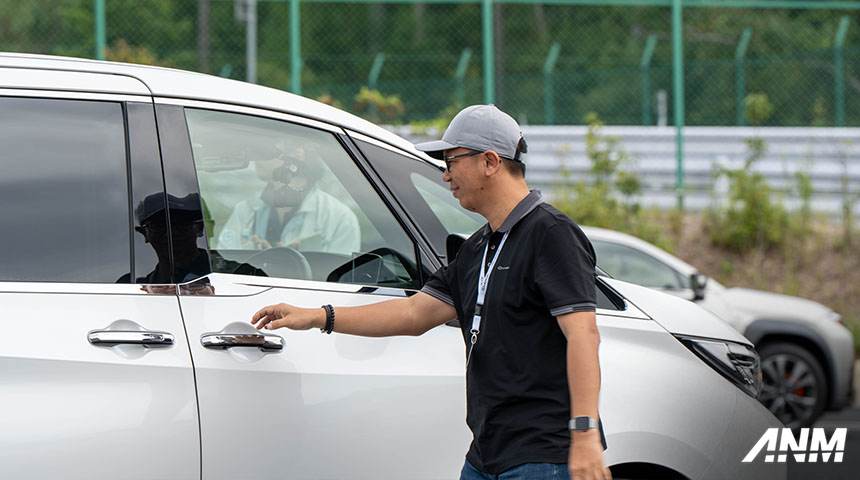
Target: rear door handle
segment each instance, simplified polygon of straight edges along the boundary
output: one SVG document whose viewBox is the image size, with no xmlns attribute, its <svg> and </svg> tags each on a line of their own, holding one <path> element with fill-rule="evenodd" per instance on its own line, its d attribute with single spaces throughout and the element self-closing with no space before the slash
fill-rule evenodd
<svg viewBox="0 0 860 480">
<path fill-rule="evenodd" d="M 285 344 L 284 339 L 276 335 L 250 334 L 206 333 L 201 338 L 201 342 L 204 347 L 209 348 L 226 349 L 234 347 L 257 347 L 264 351 L 283 351 Z"/>
<path fill-rule="evenodd" d="M 111 347 L 124 344 L 150 346 L 166 346 L 174 344 L 174 336 L 168 332 L 146 331 L 99 330 L 95 330 L 88 333 L 87 337 L 89 342 L 94 345 Z"/>
</svg>

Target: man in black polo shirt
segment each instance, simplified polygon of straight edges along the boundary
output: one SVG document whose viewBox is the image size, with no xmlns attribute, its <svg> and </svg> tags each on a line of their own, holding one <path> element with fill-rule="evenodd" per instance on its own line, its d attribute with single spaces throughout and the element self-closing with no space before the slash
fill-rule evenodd
<svg viewBox="0 0 860 480">
<path fill-rule="evenodd" d="M 336 326 L 333 308 L 303 309 L 284 304 L 268 306 L 255 313 L 251 321 L 259 328 L 320 329 L 364 336 L 419 335 L 454 318 L 459 318 L 467 348 L 467 422 L 474 436 L 460 480 L 500 478 L 506 479 L 547 478 L 601 479 L 611 477 L 601 458 L 604 444 L 598 421 L 599 370 L 598 357 L 599 336 L 595 321 L 596 294 L 594 281 L 595 253 L 584 233 L 565 215 L 543 201 L 538 191 L 528 191 L 521 155 L 527 149 L 516 121 L 492 105 L 475 105 L 462 110 L 451 123 L 441 140 L 415 146 L 447 164 L 443 177 L 462 207 L 483 215 L 489 222 L 464 243 L 455 259 L 434 274 L 418 295 L 359 307 L 338 307 Z"/>
</svg>

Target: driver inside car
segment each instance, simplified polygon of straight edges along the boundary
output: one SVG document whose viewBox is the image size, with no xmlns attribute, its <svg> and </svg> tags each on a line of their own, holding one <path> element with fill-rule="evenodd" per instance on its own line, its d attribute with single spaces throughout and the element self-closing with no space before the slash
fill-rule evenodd
<svg viewBox="0 0 860 480">
<path fill-rule="evenodd" d="M 258 197 L 238 202 L 217 238 L 217 249 L 259 250 L 277 247 L 289 247 L 297 250 L 344 254 L 349 255 L 360 250 L 361 243 L 359 223 L 352 210 L 335 197 L 321 190 L 317 185 L 324 172 L 322 160 L 315 151 L 297 147 L 286 153 L 283 144 L 277 144 L 252 161 L 257 178 L 265 182 L 265 187 Z"/>
</svg>

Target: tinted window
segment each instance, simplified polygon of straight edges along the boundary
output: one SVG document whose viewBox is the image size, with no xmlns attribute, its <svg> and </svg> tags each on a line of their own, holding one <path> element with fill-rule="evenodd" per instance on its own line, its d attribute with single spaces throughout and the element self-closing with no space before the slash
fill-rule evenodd
<svg viewBox="0 0 860 480">
<path fill-rule="evenodd" d="M 615 278 L 632 283 L 652 288 L 681 289 L 679 277 L 674 270 L 650 256 L 632 248 L 614 243 L 599 241 L 591 241 L 597 254 L 598 266 Z"/>
<path fill-rule="evenodd" d="M 202 201 L 213 271 L 408 288 L 420 288 L 414 244 L 350 156 L 333 134 L 303 126 L 252 116 L 192 109 L 185 109 Z"/>
<path fill-rule="evenodd" d="M 478 214 L 463 209 L 442 178 L 442 171 L 424 161 L 395 152 L 364 141 L 356 142 L 373 166 L 381 175 L 408 212 L 412 215 L 419 227 L 430 241 L 438 255 L 444 256 L 446 251 L 446 236 L 452 233 L 470 235 L 487 222 Z"/>
<path fill-rule="evenodd" d="M 122 109 L 119 103 L 19 98 L 0 98 L 0 224 L 4 226 L 0 240 L 0 279 L 14 281 L 87 282 L 115 282 L 130 270 L 130 231 L 125 139 Z"/>
</svg>

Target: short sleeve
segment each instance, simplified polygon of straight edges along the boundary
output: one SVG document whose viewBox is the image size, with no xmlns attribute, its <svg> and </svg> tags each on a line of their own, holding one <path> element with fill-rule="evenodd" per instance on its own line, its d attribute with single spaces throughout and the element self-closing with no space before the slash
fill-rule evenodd
<svg viewBox="0 0 860 480">
<path fill-rule="evenodd" d="M 537 285 L 552 315 L 558 316 L 570 313 L 596 310 L 596 296 L 595 273 L 596 256 L 589 240 L 575 224 L 567 222 L 559 222 L 548 228 L 537 250 L 535 264 L 535 277 Z"/>
<path fill-rule="evenodd" d="M 453 272 L 455 267 L 456 260 L 447 266 L 440 267 L 425 283 L 421 291 L 450 305 L 455 307 L 451 289 Z"/>
</svg>

